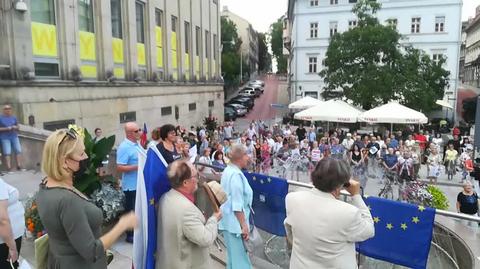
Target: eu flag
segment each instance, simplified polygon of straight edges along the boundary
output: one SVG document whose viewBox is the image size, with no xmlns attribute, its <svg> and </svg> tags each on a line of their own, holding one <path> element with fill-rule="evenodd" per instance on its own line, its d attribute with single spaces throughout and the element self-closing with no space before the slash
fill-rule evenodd
<svg viewBox="0 0 480 269">
<path fill-rule="evenodd" d="M 425 207 L 411 204 L 394 201 L 376 197 L 369 197 L 364 200 L 370 210 L 375 226 L 375 237 L 360 243 L 356 246 L 358 252 L 366 256 L 404 266 L 416 269 L 426 268 L 432 237 L 435 213 L 435 209 Z"/>
<path fill-rule="evenodd" d="M 167 175 L 167 163 L 156 147 L 151 147 L 148 151 L 146 157 L 139 155 L 139 170 L 137 184 L 136 204 L 135 213 L 141 219 L 140 223 L 143 224 L 134 231 L 133 261 L 135 269 L 155 269 L 155 253 L 157 249 L 157 213 L 155 205 L 163 194 L 169 191 L 171 187 Z"/>
<path fill-rule="evenodd" d="M 255 214 L 254 215 L 255 226 L 269 233 L 280 236 L 286 236 L 285 228 L 283 223 L 286 217 L 286 213 L 285 198 L 288 192 L 288 184 L 286 180 L 280 178 L 254 173 L 250 173 L 244 172 L 245 175 L 253 191 L 253 200 L 252 207 Z"/>
</svg>

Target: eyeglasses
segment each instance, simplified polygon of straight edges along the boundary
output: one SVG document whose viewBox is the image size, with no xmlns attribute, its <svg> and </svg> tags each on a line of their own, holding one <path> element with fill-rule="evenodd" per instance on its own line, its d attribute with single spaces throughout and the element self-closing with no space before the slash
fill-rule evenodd
<svg viewBox="0 0 480 269">
<path fill-rule="evenodd" d="M 68 129 L 65 133 L 64 137 L 62 139 L 59 144 L 59 145 L 63 143 L 67 137 L 71 137 L 69 138 L 74 139 L 76 140 L 77 139 L 77 135 L 78 135 L 76 131 L 73 129 Z"/>
<path fill-rule="evenodd" d="M 13 108 L 9 107 L 4 107 L 4 110 L 11 110 Z"/>
<path fill-rule="evenodd" d="M 138 133 L 142 131 L 142 129 L 137 129 L 139 130 L 135 130 L 132 132 L 137 133 Z"/>
</svg>

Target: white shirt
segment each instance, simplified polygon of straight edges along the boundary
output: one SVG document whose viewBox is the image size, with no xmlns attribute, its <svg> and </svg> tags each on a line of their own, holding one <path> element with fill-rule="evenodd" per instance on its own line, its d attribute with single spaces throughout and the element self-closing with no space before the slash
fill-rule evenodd
<svg viewBox="0 0 480 269">
<path fill-rule="evenodd" d="M 224 134 L 225 138 L 229 138 L 228 139 L 232 138 L 233 130 L 234 129 L 230 126 L 226 126 L 225 128 L 224 126 Z"/>
<path fill-rule="evenodd" d="M 352 138 L 348 139 L 350 138 L 346 138 L 342 141 L 342 145 L 346 150 L 350 150 L 352 147 L 354 143 L 354 140 Z"/>
<path fill-rule="evenodd" d="M 256 132 L 254 128 L 250 128 L 247 130 L 247 134 L 248 138 L 252 139 L 253 135 L 256 135 Z"/>
<path fill-rule="evenodd" d="M 270 148 L 273 148 L 275 144 L 275 140 L 274 142 L 273 138 L 267 138 L 267 142 Z"/>
<path fill-rule="evenodd" d="M 289 136 L 293 133 L 292 132 L 289 128 L 287 130 L 286 128 L 283 132 L 284 136 Z"/>
<path fill-rule="evenodd" d="M 23 235 L 25 230 L 25 221 L 24 216 L 25 212 L 24 208 L 22 204 L 19 200 L 19 194 L 18 190 L 5 182 L 0 177 L 0 200 L 8 200 L 8 215 L 10 222 L 12 230 L 13 235 L 13 239 L 17 239 Z M 4 242 L 2 238 L 0 238 L 0 244 L 3 244 Z"/>
</svg>

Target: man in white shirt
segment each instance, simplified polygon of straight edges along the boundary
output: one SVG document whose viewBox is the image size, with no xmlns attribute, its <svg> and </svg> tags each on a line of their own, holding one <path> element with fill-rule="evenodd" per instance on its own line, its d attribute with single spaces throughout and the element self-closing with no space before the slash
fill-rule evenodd
<svg viewBox="0 0 480 269">
<path fill-rule="evenodd" d="M 230 140 L 233 136 L 233 127 L 231 123 L 226 123 L 226 126 L 224 128 L 224 138 L 228 139 Z"/>
<path fill-rule="evenodd" d="M 290 130 L 290 126 L 291 125 L 287 124 L 283 132 L 284 137 L 289 137 L 292 133 L 291 128 Z"/>
<path fill-rule="evenodd" d="M 248 130 L 247 128 L 247 135 L 250 140 L 252 140 L 252 139 L 254 135 L 258 136 L 256 131 L 255 128 L 254 122 L 253 124 L 252 122 L 250 126 Z"/>
<path fill-rule="evenodd" d="M 274 149 L 273 148 L 275 144 L 275 142 L 273 138 L 272 139 L 272 134 L 269 132 L 268 131 L 267 137 L 266 139 L 268 144 L 270 148 L 270 149 Z"/>
<path fill-rule="evenodd" d="M 347 133 L 346 138 L 344 138 L 343 142 L 342 140 L 342 145 L 345 149 L 346 152 L 350 150 L 352 147 L 354 143 L 354 141 L 352 137 L 351 133 Z"/>
</svg>

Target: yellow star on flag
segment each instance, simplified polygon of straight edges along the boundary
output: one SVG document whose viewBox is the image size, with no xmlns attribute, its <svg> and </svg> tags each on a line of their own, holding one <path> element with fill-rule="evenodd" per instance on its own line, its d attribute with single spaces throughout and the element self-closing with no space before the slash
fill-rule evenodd
<svg viewBox="0 0 480 269">
<path fill-rule="evenodd" d="M 412 217 L 412 222 L 416 224 L 420 221 L 418 217 L 414 216 L 416 217 Z"/>
<path fill-rule="evenodd" d="M 373 221 L 376 223 L 380 222 L 380 218 L 379 217 L 375 217 L 374 216 Z"/>
<path fill-rule="evenodd" d="M 256 176 L 254 176 L 251 178 L 255 181 L 256 180 Z"/>
<path fill-rule="evenodd" d="M 394 228 L 394 227 L 391 223 L 387 223 L 386 228 L 390 230 Z"/>
<path fill-rule="evenodd" d="M 150 205 L 154 205 L 155 204 L 155 200 L 153 199 L 154 198 L 150 199 Z"/>
<path fill-rule="evenodd" d="M 264 180 L 260 180 L 260 183 L 263 184 L 264 184 Z"/>
<path fill-rule="evenodd" d="M 401 229 L 403 229 L 404 231 L 409 227 L 405 224 L 407 223 L 401 223 Z"/>
<path fill-rule="evenodd" d="M 423 206 L 419 206 L 418 209 L 419 211 L 423 212 L 425 209 L 425 207 Z"/>
<path fill-rule="evenodd" d="M 269 177 L 268 176 L 267 180 L 270 184 L 271 181 L 271 178 Z"/>
</svg>

